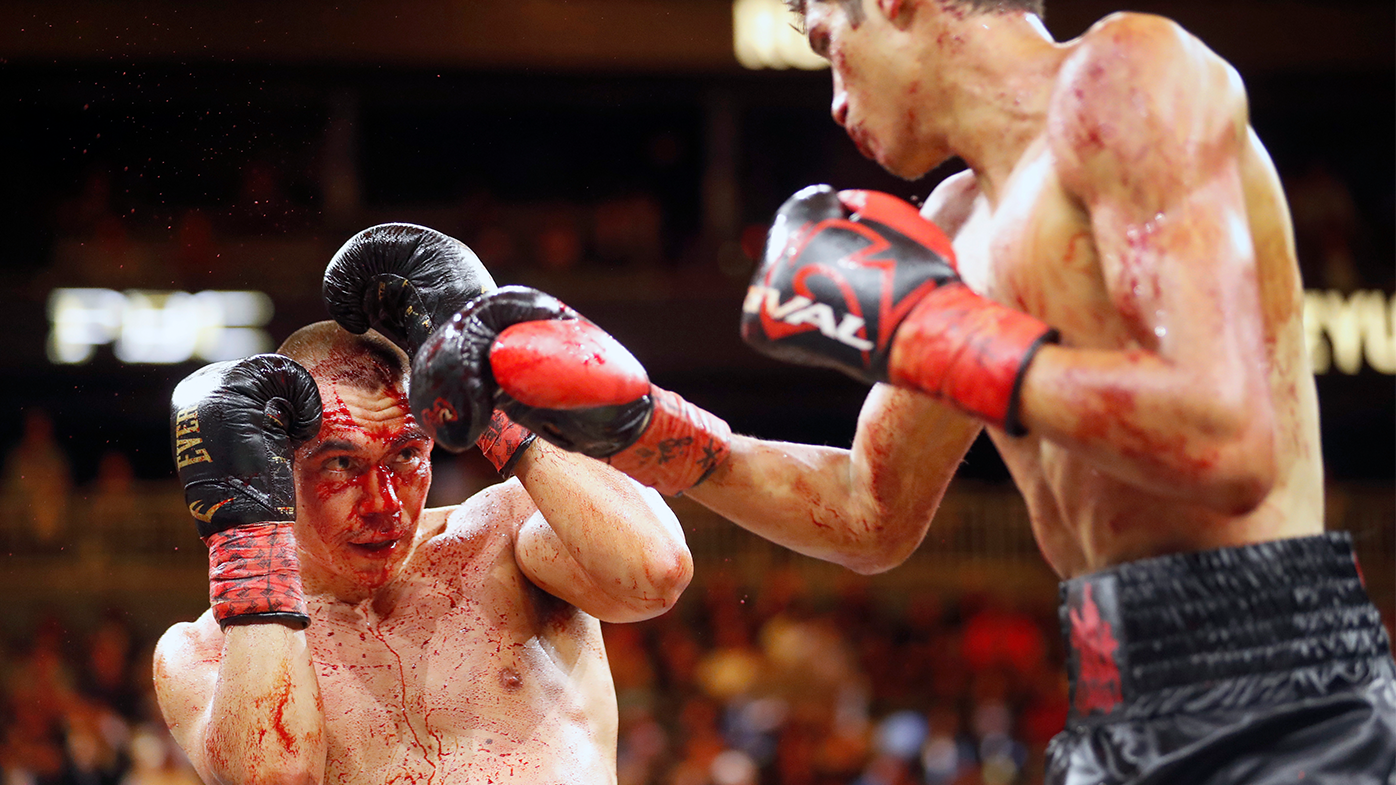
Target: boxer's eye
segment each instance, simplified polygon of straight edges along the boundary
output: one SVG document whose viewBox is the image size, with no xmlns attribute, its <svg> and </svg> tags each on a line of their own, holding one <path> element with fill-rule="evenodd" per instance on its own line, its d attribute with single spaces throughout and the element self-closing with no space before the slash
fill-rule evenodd
<svg viewBox="0 0 1396 785">
<path fill-rule="evenodd" d="M 411 467 L 419 463 L 423 453 L 419 447 L 408 447 L 400 451 L 395 458 L 395 462 L 400 466 L 407 467 Z"/>
<path fill-rule="evenodd" d="M 338 473 L 349 473 L 354 471 L 356 466 L 354 459 L 348 456 L 334 456 L 329 458 L 324 462 L 323 467 L 326 471 Z"/>
</svg>

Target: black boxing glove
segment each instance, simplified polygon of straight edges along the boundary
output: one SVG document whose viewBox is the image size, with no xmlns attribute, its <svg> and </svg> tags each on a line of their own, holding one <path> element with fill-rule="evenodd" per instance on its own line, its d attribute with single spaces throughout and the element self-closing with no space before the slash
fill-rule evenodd
<svg viewBox="0 0 1396 785">
<path fill-rule="evenodd" d="M 324 274 L 321 292 L 331 317 L 347 331 L 360 335 L 371 327 L 390 339 L 412 357 L 429 335 L 474 297 L 494 288 L 494 282 L 476 255 L 462 242 L 430 228 L 404 223 L 387 223 L 368 228 L 354 235 L 335 253 Z"/>
<path fill-rule="evenodd" d="M 447 449 L 461 449 L 475 442 L 496 409 L 559 447 L 603 460 L 636 479 L 667 494 L 680 493 L 705 479 L 729 454 L 730 430 L 723 420 L 650 383 L 641 363 L 609 335 L 552 296 L 527 287 L 503 287 L 478 298 L 430 337 L 414 361 L 410 397 L 411 406 L 419 422 Z"/>
<path fill-rule="evenodd" d="M 191 374 L 174 389 L 171 401 L 172 447 L 189 512 L 196 520 L 199 534 L 210 549 L 210 605 L 220 625 L 264 621 L 288 621 L 305 627 L 309 620 L 301 586 L 293 523 L 295 516 L 295 495 L 292 462 L 295 448 L 318 433 L 323 409 L 318 390 L 309 373 L 289 357 L 265 353 L 240 360 L 211 364 Z"/>
<path fill-rule="evenodd" d="M 979 296 L 962 283 L 954 267 L 955 254 L 946 235 L 908 203 L 888 194 L 870 191 L 835 191 L 825 184 L 800 190 L 781 207 L 769 232 L 762 265 L 755 274 L 743 306 L 742 335 L 747 342 L 764 353 L 793 363 L 833 367 L 867 383 L 884 382 L 930 394 L 1000 427 L 1013 436 L 1026 433 L 1018 417 L 1019 388 L 1028 365 L 1042 344 L 1057 341 L 1057 332 L 1038 319 Z"/>
</svg>

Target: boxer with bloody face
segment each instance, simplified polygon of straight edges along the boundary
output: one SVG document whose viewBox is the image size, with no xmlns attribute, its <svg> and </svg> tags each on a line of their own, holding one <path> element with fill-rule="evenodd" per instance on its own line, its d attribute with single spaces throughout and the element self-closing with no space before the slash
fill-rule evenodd
<svg viewBox="0 0 1396 785">
<path fill-rule="evenodd" d="M 158 644 L 156 694 L 172 732 L 206 782 L 539 782 L 584 785 L 616 782 L 616 701 L 599 624 L 649 618 L 670 608 L 691 576 L 691 561 L 678 523 L 658 495 L 599 462 L 540 443 L 491 435 L 488 448 L 505 441 L 522 455 L 494 454 L 498 465 L 511 465 L 514 476 L 453 507 L 425 509 L 432 443 L 406 403 L 408 361 L 402 351 L 374 332 L 355 336 L 326 321 L 295 333 L 269 362 L 244 361 L 222 374 L 219 390 L 271 371 L 291 376 L 297 421 L 310 421 L 309 403 L 318 392 L 319 428 L 292 432 L 293 550 L 255 544 L 263 525 L 252 512 L 229 529 L 205 535 L 215 556 L 213 608 L 195 622 L 174 625 Z M 224 398 L 187 403 L 206 383 L 177 391 L 182 443 L 190 453 L 194 433 L 217 459 L 217 428 L 234 419 Z M 256 398 L 251 419 L 273 430 L 289 420 L 278 407 L 286 397 L 279 377 L 269 402 Z M 291 599 L 256 608 L 265 592 L 238 589 L 248 581 L 264 586 L 263 563 L 291 579 L 269 581 Z M 187 467 L 180 476 L 194 488 L 235 489 L 248 483 L 197 480 Z M 277 476 L 276 461 L 245 477 Z M 190 506 L 198 515 L 223 500 Z"/>
</svg>

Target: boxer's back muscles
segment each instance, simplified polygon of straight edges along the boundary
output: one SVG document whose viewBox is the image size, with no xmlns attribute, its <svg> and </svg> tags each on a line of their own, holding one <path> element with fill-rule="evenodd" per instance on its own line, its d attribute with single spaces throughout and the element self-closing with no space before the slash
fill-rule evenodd
<svg viewBox="0 0 1396 785">
<path fill-rule="evenodd" d="M 944 182 L 922 212 L 952 233 L 962 278 L 982 294 L 1040 318 L 1060 330 L 1062 345 L 1044 347 L 1022 387 L 1029 437 L 1014 439 L 991 427 L 991 435 L 1025 496 L 1043 552 L 1060 574 L 1072 575 L 1139 557 L 1315 533 L 1322 527 L 1322 483 L 1314 386 L 1304 349 L 1299 278 L 1282 190 L 1269 158 L 1247 124 L 1244 90 L 1231 68 L 1172 23 L 1154 16 L 1119 15 L 1105 19 L 1072 45 L 1058 76 L 1042 134 L 1026 150 L 991 204 L 967 172 Z"/>
<path fill-rule="evenodd" d="M 424 512 L 418 545 L 394 587 L 375 599 L 354 605 L 314 594 L 310 599 L 312 623 L 305 632 L 323 706 L 327 750 L 324 783 L 528 781 L 586 784 L 614 782 L 615 719 L 614 692 L 597 619 L 533 586 L 515 560 L 516 531 L 537 511 L 525 490 L 513 481 L 491 488 L 458 507 Z M 198 622 L 174 627 L 163 642 L 157 663 L 166 707 L 208 707 L 223 653 L 222 633 L 207 613 Z M 194 715 L 175 722 L 174 731 L 187 750 L 200 723 Z"/>
</svg>

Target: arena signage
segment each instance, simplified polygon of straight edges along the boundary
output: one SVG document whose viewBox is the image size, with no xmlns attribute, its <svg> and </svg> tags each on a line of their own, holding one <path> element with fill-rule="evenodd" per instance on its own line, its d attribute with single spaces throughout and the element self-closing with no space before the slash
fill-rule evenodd
<svg viewBox="0 0 1396 785">
<path fill-rule="evenodd" d="M 64 288 L 51 291 L 48 304 L 50 327 L 47 349 L 49 359 L 56 364 L 88 363 L 99 346 L 112 344 L 116 358 L 125 363 L 169 364 L 192 360 L 214 361 L 245 356 L 274 348 L 264 328 L 274 311 L 270 297 L 258 291 L 205 291 L 193 294 L 187 292 Z M 1355 375 L 1366 367 L 1383 374 L 1396 375 L 1396 296 L 1366 289 L 1349 295 L 1334 291 L 1308 291 L 1305 295 L 1306 342 L 1315 374 Z"/>
<path fill-rule="evenodd" d="M 214 361 L 238 358 L 274 349 L 270 335 L 263 329 L 273 315 L 273 303 L 266 294 L 256 291 L 203 291 L 199 292 L 130 290 L 124 292 L 95 288 L 62 288 L 51 291 L 48 301 L 50 328 L 46 349 L 49 360 L 56 364 L 79 364 L 89 362 L 97 347 L 110 344 L 118 361 L 130 364 L 173 364 L 191 360 Z"/>
<path fill-rule="evenodd" d="M 815 70 L 828 67 L 828 61 L 813 52 L 803 34 L 794 28 L 794 18 L 782 0 L 734 0 L 733 13 L 734 54 L 742 66 L 749 69 L 783 69 L 794 68 Z"/>
<path fill-rule="evenodd" d="M 1309 291 L 1305 293 L 1304 319 L 1309 354 L 1315 375 L 1335 370 L 1341 374 L 1356 375 L 1364 365 L 1382 374 L 1396 374 L 1396 335 L 1392 332 L 1396 321 L 1396 296 L 1379 291 L 1363 290 L 1348 295 L 1335 291 Z"/>
</svg>

